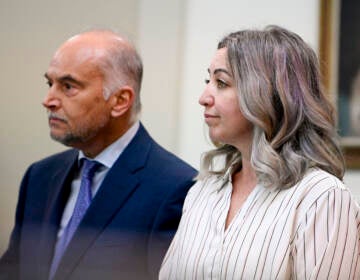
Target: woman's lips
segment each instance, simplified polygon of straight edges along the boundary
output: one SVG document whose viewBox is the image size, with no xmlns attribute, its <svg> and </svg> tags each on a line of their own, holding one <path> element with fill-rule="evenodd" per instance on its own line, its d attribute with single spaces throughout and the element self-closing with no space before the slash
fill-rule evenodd
<svg viewBox="0 0 360 280">
<path fill-rule="evenodd" d="M 205 122 L 209 124 L 210 123 L 219 118 L 219 116 L 211 114 L 205 113 L 204 116 Z"/>
</svg>

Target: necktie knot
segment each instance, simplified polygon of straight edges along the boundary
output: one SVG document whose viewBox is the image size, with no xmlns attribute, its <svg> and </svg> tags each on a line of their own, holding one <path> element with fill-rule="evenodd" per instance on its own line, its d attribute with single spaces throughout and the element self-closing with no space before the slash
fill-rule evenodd
<svg viewBox="0 0 360 280">
<path fill-rule="evenodd" d="M 102 164 L 96 161 L 85 159 L 83 161 L 83 165 L 82 178 L 86 178 L 91 181 L 93 179 L 94 175 L 99 168 L 100 168 Z"/>
</svg>

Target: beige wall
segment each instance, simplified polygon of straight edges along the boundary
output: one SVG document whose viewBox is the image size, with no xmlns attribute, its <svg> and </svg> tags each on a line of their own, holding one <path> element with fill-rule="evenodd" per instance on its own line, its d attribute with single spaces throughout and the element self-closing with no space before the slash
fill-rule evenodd
<svg viewBox="0 0 360 280">
<path fill-rule="evenodd" d="M 140 13 L 138 27 L 138 46 L 143 58 L 144 66 L 144 78 L 142 90 L 142 99 L 143 103 L 142 120 L 151 134 L 167 148 L 173 152 L 177 153 L 178 139 L 178 125 L 180 93 L 180 73 L 182 62 L 182 53 L 184 17 L 184 0 L 144 0 L 140 2 Z"/>
<path fill-rule="evenodd" d="M 205 138 L 206 132 L 202 115 L 202 110 L 197 101 L 204 87 L 204 80 L 207 76 L 206 70 L 216 47 L 216 43 L 228 32 L 245 28 L 261 28 L 269 24 L 276 24 L 296 32 L 317 51 L 318 49 L 319 27 L 319 0 L 243 0 L 225 0 L 221 2 L 210 0 L 188 0 L 186 5 L 183 38 L 183 57 L 181 71 L 179 75 L 180 81 L 179 94 L 180 98 L 179 119 L 177 154 L 198 168 L 201 153 L 211 148 Z M 360 203 L 360 171 L 348 170 L 345 175 L 344 181 L 352 191 L 356 198 Z"/>
<path fill-rule="evenodd" d="M 5 249 L 12 225 L 20 180 L 27 166 L 32 162 L 65 148 L 49 139 L 45 110 L 41 106 L 41 101 L 47 89 L 43 76 L 53 52 L 63 40 L 75 33 L 93 27 L 110 27 L 126 34 L 136 42 L 139 7 L 138 1 L 130 0 L 117 0 L 97 1 L 93 0 L 59 1 L 33 0 L 0 0 L 0 32 L 1 36 L 0 53 L 1 70 L 0 79 L 1 100 L 0 105 L 0 119 L 2 123 L 1 134 L 0 167 L 0 253 Z"/>
<path fill-rule="evenodd" d="M 104 1 L 86 0 L 66 0 L 54 2 L 43 0 L 0 0 L 0 31 L 1 36 L 0 53 L 1 70 L 0 81 L 1 98 L 0 117 L 2 121 L 0 163 L 0 253 L 5 249 L 12 225 L 20 180 L 27 166 L 32 162 L 65 148 L 49 139 L 45 112 L 40 103 L 47 90 L 43 76 L 51 56 L 58 45 L 71 35 L 91 27 L 109 27 L 124 33 L 137 44 L 144 61 L 145 69 L 142 93 L 143 106 L 142 119 L 150 132 L 158 142 L 198 168 L 201 153 L 209 148 L 205 140 L 200 106 L 196 102 L 203 88 L 209 61 L 214 52 L 218 40 L 226 33 L 232 30 L 247 27 L 260 27 L 266 24 L 275 23 L 289 28 L 301 34 L 313 47 L 317 49 L 318 27 L 318 1 L 310 0 L 224 0 L 220 2 L 213 0 L 113 0 Z M 359 180 L 359 172 L 350 172 L 348 176 L 350 185 L 356 193 Z"/>
</svg>

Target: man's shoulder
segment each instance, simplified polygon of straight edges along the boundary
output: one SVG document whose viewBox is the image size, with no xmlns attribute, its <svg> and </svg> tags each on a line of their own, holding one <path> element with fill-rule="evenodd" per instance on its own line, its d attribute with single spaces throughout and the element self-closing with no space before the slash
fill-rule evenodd
<svg viewBox="0 0 360 280">
<path fill-rule="evenodd" d="M 173 153 L 162 146 L 155 142 L 150 153 L 149 160 L 151 161 L 155 161 L 162 165 L 164 169 L 170 169 L 174 168 L 179 169 L 184 169 L 186 170 L 195 172 L 196 171 L 193 167 L 178 156 Z"/>
<path fill-rule="evenodd" d="M 195 183 L 194 179 L 198 173 L 196 169 L 172 153 L 168 151 L 160 146 L 154 147 L 154 150 L 151 157 L 151 154 L 147 165 L 147 171 L 143 170 L 146 174 L 147 179 L 152 181 L 158 185 L 158 187 L 162 186 L 168 191 L 171 189 L 176 189 L 175 185 L 176 186 L 180 186 L 186 192 Z"/>
<path fill-rule="evenodd" d="M 65 151 L 54 154 L 35 162 L 29 166 L 24 175 L 22 181 L 22 186 L 26 187 L 29 191 L 31 188 L 31 193 L 36 195 L 51 186 L 47 183 L 54 180 L 61 180 L 66 176 L 73 166 L 78 154 L 77 150 L 67 150 Z"/>
<path fill-rule="evenodd" d="M 77 157 L 79 152 L 75 149 L 69 149 L 64 151 L 63 151 L 46 157 L 40 160 L 33 163 L 31 167 L 40 168 L 48 168 L 52 166 L 60 165 L 65 166 L 69 164 L 72 164 Z"/>
<path fill-rule="evenodd" d="M 154 140 L 146 130 L 143 125 L 140 125 L 139 131 L 137 136 L 140 137 L 134 141 L 134 144 L 140 146 L 144 148 L 144 153 L 146 151 L 150 152 L 147 155 L 147 159 L 149 163 L 148 166 L 158 169 L 160 165 L 162 170 L 166 170 L 168 172 L 183 173 L 187 173 L 192 175 L 196 173 L 196 171 L 191 165 L 187 163 L 176 155 L 162 146 Z M 148 149 L 143 147 L 147 146 Z"/>
</svg>

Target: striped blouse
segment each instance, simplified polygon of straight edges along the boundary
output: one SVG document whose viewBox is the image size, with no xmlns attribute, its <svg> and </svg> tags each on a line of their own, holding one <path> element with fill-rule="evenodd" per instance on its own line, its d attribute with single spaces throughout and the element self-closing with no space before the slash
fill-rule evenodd
<svg viewBox="0 0 360 280">
<path fill-rule="evenodd" d="M 335 177 L 319 169 L 311 169 L 300 182 L 291 188 L 283 190 L 266 188 L 258 184 L 251 193 L 225 231 L 225 222 L 230 203 L 232 186 L 229 174 L 221 178 L 213 176 L 203 181 L 198 181 L 190 190 L 185 201 L 182 218 L 178 230 L 164 259 L 160 272 L 160 279 L 313 279 L 360 279 L 360 247 L 359 239 L 360 209 L 347 188 Z"/>
</svg>

